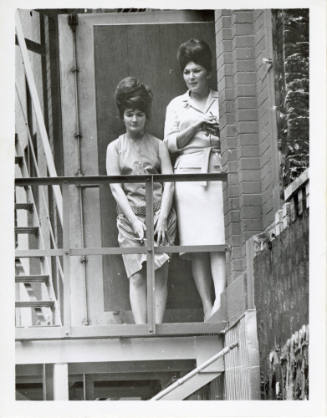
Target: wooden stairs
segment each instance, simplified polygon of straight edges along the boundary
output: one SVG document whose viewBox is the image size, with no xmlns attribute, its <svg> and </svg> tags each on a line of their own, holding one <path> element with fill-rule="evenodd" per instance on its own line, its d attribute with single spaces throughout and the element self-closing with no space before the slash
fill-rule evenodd
<svg viewBox="0 0 327 418">
<path fill-rule="evenodd" d="M 56 326 L 60 325 L 60 311 L 52 278 L 51 262 L 49 257 L 35 257 L 31 258 L 27 257 L 21 258 L 15 257 L 15 286 L 16 296 L 15 300 L 16 322 L 16 327 L 43 326 Z M 15 187 L 15 233 L 16 249 L 25 249 L 36 248 L 45 249 L 44 226 L 41 224 L 34 197 L 32 188 L 30 186 L 26 187 Z M 28 164 L 24 156 L 24 152 L 28 146 L 22 147 L 16 135 L 15 145 L 16 149 L 15 164 L 15 171 L 16 177 L 30 177 L 29 173 Z"/>
</svg>

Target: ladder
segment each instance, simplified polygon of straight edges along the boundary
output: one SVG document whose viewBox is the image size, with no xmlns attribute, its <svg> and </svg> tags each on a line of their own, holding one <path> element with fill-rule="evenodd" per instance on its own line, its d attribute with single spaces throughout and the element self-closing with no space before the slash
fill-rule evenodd
<svg viewBox="0 0 327 418">
<path fill-rule="evenodd" d="M 35 257 L 31 258 L 27 257 L 21 258 L 15 257 L 15 298 L 16 326 L 20 327 L 37 326 L 61 326 L 59 299 L 57 299 L 56 290 L 58 294 L 58 286 L 54 287 L 50 257 Z M 34 194 L 31 186 L 23 187 L 15 186 L 15 240 L 17 249 L 30 249 L 31 246 L 35 248 L 45 249 L 50 246 L 50 239 L 46 236 L 50 234 L 46 230 L 50 225 L 42 225 L 38 212 Z M 16 177 L 30 177 L 27 163 L 23 147 L 16 134 L 15 147 L 16 154 L 15 159 L 15 171 Z M 39 196 L 42 196 L 42 203 L 46 203 L 44 192 L 40 190 Z M 48 221 L 49 215 L 48 208 L 46 207 Z"/>
<path fill-rule="evenodd" d="M 56 257 L 56 273 L 54 278 L 52 272 L 54 270 L 50 256 L 35 257 L 28 254 L 15 259 L 16 313 L 16 326 L 61 326 L 61 312 L 59 295 L 63 286 L 63 271 L 58 257 Z M 26 250 L 33 248 L 43 249 L 58 248 L 50 220 L 49 203 L 43 188 L 39 186 L 38 193 L 39 201 L 36 201 L 32 186 L 26 186 L 22 187 L 16 186 L 15 191 L 15 228 L 16 248 Z M 39 98 L 23 32 L 19 11 L 15 18 L 15 28 L 25 74 L 40 139 L 43 149 L 48 175 L 56 178 L 57 175 Z M 37 176 L 41 177 L 37 159 L 35 155 L 33 142 L 26 111 L 22 98 L 16 84 L 16 94 L 18 106 L 17 111 L 21 113 L 26 128 L 27 142 L 22 141 L 18 135 L 15 136 L 15 177 L 30 177 L 30 174 L 24 151 L 29 150 L 31 155 L 31 163 Z M 62 198 L 59 186 L 53 186 L 52 189 L 59 222 L 62 227 Z M 42 210 L 42 214 L 38 212 L 38 207 Z"/>
</svg>

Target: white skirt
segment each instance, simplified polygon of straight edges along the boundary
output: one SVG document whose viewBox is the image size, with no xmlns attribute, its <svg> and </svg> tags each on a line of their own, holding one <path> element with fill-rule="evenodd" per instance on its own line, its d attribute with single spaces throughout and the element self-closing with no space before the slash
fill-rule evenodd
<svg viewBox="0 0 327 418">
<path fill-rule="evenodd" d="M 179 237 L 180 245 L 221 245 L 225 244 L 224 218 L 223 201 L 223 183 L 220 181 L 208 181 L 205 187 L 202 182 L 175 182 L 175 199 L 176 203 Z M 194 173 L 200 173 L 201 169 L 202 157 L 200 152 L 196 153 L 181 155 L 176 162 L 175 169 L 175 174 Z M 221 172 L 220 157 L 217 153 L 212 152 L 210 156 L 209 165 L 209 172 Z"/>
</svg>

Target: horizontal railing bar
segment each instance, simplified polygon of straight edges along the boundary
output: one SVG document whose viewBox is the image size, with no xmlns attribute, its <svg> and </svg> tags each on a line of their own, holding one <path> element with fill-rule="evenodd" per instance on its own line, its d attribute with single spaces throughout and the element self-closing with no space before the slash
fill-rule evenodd
<svg viewBox="0 0 327 418">
<path fill-rule="evenodd" d="M 142 324 L 138 325 L 134 324 L 109 324 L 105 326 L 89 326 L 71 327 L 69 335 L 65 334 L 65 329 L 62 327 L 42 327 L 16 328 L 15 340 L 46 340 L 63 339 L 106 338 L 135 337 L 144 338 L 146 337 L 189 336 L 215 334 L 219 334 L 224 332 L 227 322 L 211 323 L 192 322 L 194 323 L 172 323 L 156 324 L 156 331 L 154 335 L 147 332 L 147 326 Z"/>
<path fill-rule="evenodd" d="M 106 247 L 102 248 L 84 248 L 72 249 L 68 252 L 71 256 L 90 255 L 106 255 L 135 254 L 142 254 L 147 253 L 147 248 L 145 247 Z"/>
<path fill-rule="evenodd" d="M 90 186 L 93 184 L 116 183 L 144 183 L 150 181 L 152 176 L 154 182 L 183 181 L 199 181 L 212 180 L 226 181 L 227 177 L 227 173 L 188 173 L 186 174 L 155 174 L 151 175 L 107 176 L 86 176 L 82 177 L 78 176 L 67 177 L 69 176 L 47 177 L 33 177 L 19 178 L 15 179 L 15 183 L 17 186 L 30 185 L 47 185 L 62 184 L 66 183 L 70 184 L 81 185 L 86 184 Z"/>
<path fill-rule="evenodd" d="M 53 256 L 60 256 L 64 255 L 64 250 L 62 249 L 31 249 L 29 250 L 16 250 L 15 253 L 15 257 L 18 258 L 38 257 Z"/>
<path fill-rule="evenodd" d="M 148 248 L 144 246 L 145 247 L 122 247 L 76 248 L 67 250 L 61 249 L 49 249 L 45 250 L 41 249 L 21 250 L 16 250 L 15 256 L 19 258 L 54 256 L 62 256 L 68 253 L 69 256 L 96 255 L 109 255 L 132 254 L 144 254 L 148 252 Z M 191 253 L 204 252 L 223 252 L 227 249 L 225 245 L 192 245 L 190 246 L 162 246 L 153 248 L 155 253 L 174 253 L 187 252 Z"/>
<path fill-rule="evenodd" d="M 155 247 L 154 250 L 155 253 L 174 253 L 187 252 L 191 253 L 202 252 L 225 252 L 226 250 L 226 246 L 224 245 L 191 245 L 189 246 L 165 246 Z"/>
</svg>

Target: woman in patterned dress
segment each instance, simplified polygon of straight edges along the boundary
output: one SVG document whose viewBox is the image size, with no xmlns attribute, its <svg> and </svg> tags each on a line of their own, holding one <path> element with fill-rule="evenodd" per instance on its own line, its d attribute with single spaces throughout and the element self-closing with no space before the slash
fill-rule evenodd
<svg viewBox="0 0 327 418">
<path fill-rule="evenodd" d="M 131 76 L 120 81 L 116 89 L 115 97 L 120 116 L 125 126 L 126 132 L 110 143 L 107 148 L 106 167 L 108 175 L 169 174 L 173 172 L 167 147 L 163 141 L 146 132 L 146 123 L 149 118 L 152 100 L 152 94 L 149 88 Z M 146 209 L 145 194 L 145 185 L 141 183 L 110 184 L 113 196 L 117 203 L 118 217 L 117 215 L 118 242 L 121 247 L 139 247 L 143 245 L 146 227 L 145 222 Z M 172 244 L 175 238 L 176 222 L 176 216 L 172 206 L 174 187 L 172 182 L 163 184 L 156 182 L 153 187 L 154 215 L 154 236 L 156 245 Z M 145 266 L 146 254 L 123 254 L 123 259 L 126 272 L 130 285 L 130 301 L 135 323 L 146 323 L 146 270 Z M 162 323 L 167 299 L 168 256 L 166 253 L 156 254 L 154 258 L 155 278 L 155 291 L 154 295 L 155 307 L 155 323 Z"/>
<path fill-rule="evenodd" d="M 210 48 L 205 42 L 195 39 L 191 39 L 180 45 L 177 56 L 185 83 L 188 89 L 186 93 L 176 97 L 167 105 L 165 127 L 165 140 L 171 153 L 177 154 L 174 173 L 204 173 L 221 171 L 221 155 L 220 151 L 218 95 L 216 91 L 210 89 L 209 82 L 211 75 L 211 64 L 212 58 Z M 211 182 L 176 182 L 175 192 L 180 245 L 225 245 L 223 202 L 222 182 L 218 181 Z M 225 286 L 225 254 L 217 252 L 187 254 L 192 262 L 192 274 L 203 305 L 204 319 L 208 319 L 221 306 L 221 294 Z M 215 290 L 215 300 L 213 305 L 211 298 L 211 284 L 213 279 Z"/>
</svg>

